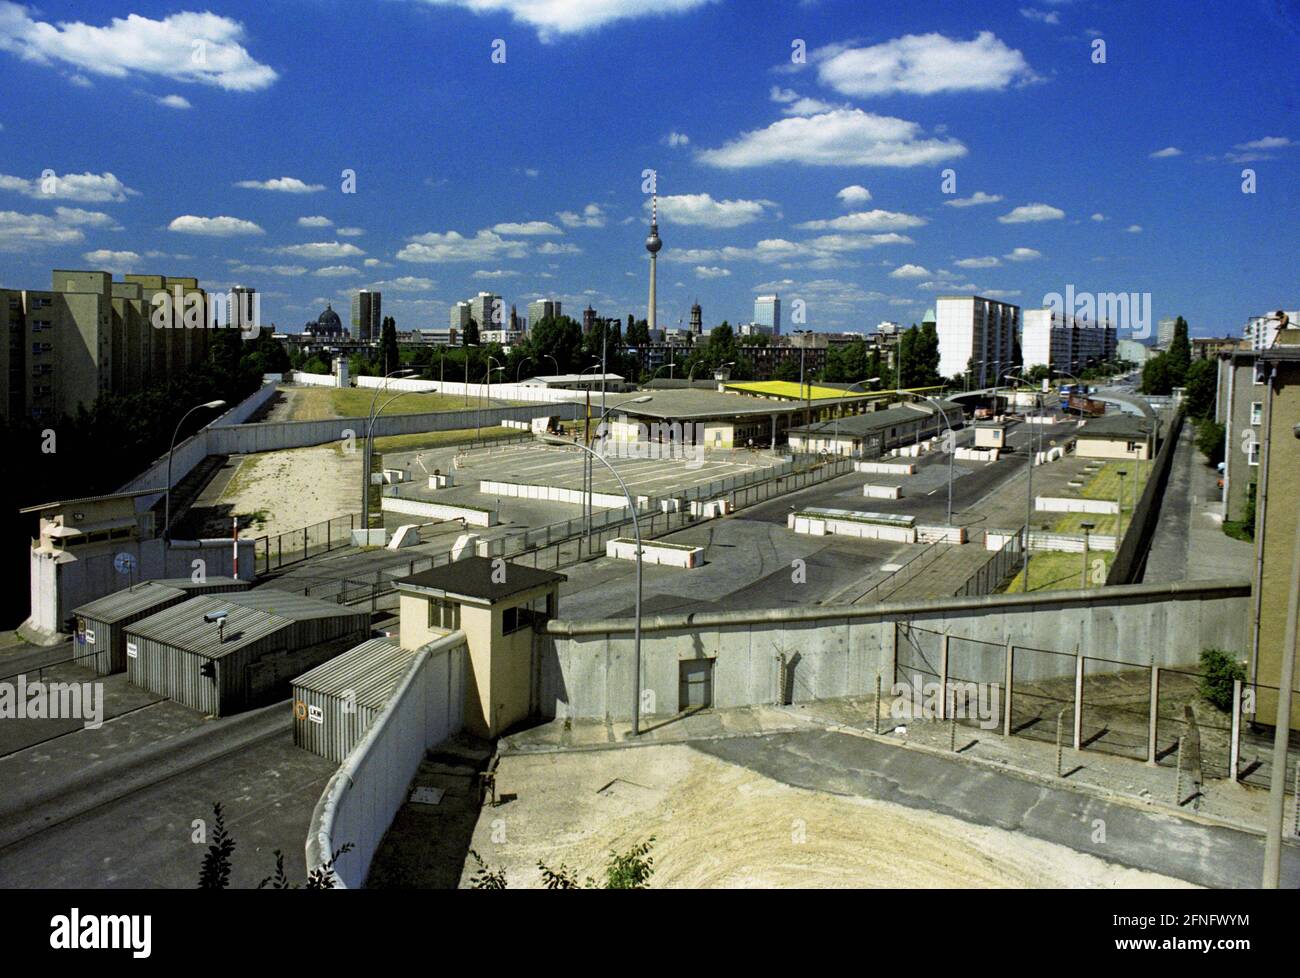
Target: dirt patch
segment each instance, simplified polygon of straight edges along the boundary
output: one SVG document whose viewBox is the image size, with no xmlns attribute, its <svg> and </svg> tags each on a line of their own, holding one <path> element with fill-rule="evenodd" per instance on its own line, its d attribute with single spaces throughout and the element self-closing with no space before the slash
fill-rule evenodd
<svg viewBox="0 0 1300 978">
<path fill-rule="evenodd" d="M 205 535 L 227 535 L 230 530 L 230 516 L 237 515 L 252 522 L 245 525 L 250 533 L 271 535 L 303 528 L 359 509 L 360 453 L 341 454 L 333 444 L 246 456 L 214 505 L 205 506 L 203 527 Z"/>
<path fill-rule="evenodd" d="M 554 869 L 563 863 L 583 877 L 600 875 L 611 850 L 622 851 L 654 835 L 655 888 L 856 887 L 924 888 L 1185 887 L 1184 881 L 1118 866 L 1059 845 L 885 802 L 793 788 L 682 745 L 627 750 L 503 757 L 497 773 L 498 792 L 517 795 L 509 804 L 483 809 L 470 844 L 490 866 L 504 867 L 510 887 L 540 886 L 539 859 Z M 461 877 L 464 886 L 476 867 L 470 861 Z"/>
</svg>

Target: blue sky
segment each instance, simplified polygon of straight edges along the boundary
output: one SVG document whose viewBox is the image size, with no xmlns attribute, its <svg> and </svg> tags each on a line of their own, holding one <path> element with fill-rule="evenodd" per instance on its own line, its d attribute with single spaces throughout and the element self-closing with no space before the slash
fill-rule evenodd
<svg viewBox="0 0 1300 978">
<path fill-rule="evenodd" d="M 1155 316 L 1183 314 L 1202 335 L 1238 330 L 1248 315 L 1295 305 L 1300 281 L 1300 5 L 1291 0 L 1202 4 L 1024 0 L 1009 3 L 734 0 L 296 0 L 197 3 L 102 0 L 25 5 L 0 2 L 0 286 L 46 288 L 52 266 L 197 275 L 210 290 L 251 284 L 264 294 L 263 319 L 292 330 L 359 287 L 380 287 L 401 329 L 446 324 L 448 304 L 488 289 L 521 306 L 540 295 L 560 296 L 571 315 L 589 302 L 605 315 L 646 314 L 644 169 L 656 170 L 661 198 L 660 325 L 675 325 L 698 296 L 708 325 L 749 320 L 755 295 L 772 290 L 805 303 L 811 329 L 871 329 L 882 319 L 916 322 L 937 293 L 976 291 L 1034 307 L 1050 292 L 1151 292 Z M 355 171 L 356 193 L 342 193 L 343 170 Z M 1245 169 L 1255 172 L 1256 193 L 1241 192 Z M 955 171 L 956 193 L 944 193 L 943 170 Z M 792 63 L 797 39 L 808 55 Z"/>
</svg>

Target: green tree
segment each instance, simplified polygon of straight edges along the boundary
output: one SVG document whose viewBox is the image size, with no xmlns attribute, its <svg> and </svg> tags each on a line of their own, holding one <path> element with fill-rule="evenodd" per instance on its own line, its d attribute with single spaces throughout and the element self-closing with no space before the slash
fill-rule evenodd
<svg viewBox="0 0 1300 978">
<path fill-rule="evenodd" d="M 1196 446 L 1199 451 L 1206 456 L 1210 464 L 1216 466 L 1224 460 L 1225 447 L 1224 443 L 1225 435 L 1225 429 L 1224 425 L 1214 422 L 1212 418 L 1205 417 L 1196 421 Z"/>
<path fill-rule="evenodd" d="M 381 357 L 382 375 L 386 375 L 400 368 L 400 356 L 398 344 L 396 325 L 393 317 L 387 316 L 383 319 L 381 330 Z"/>
<path fill-rule="evenodd" d="M 1175 322 L 1174 333 L 1170 346 L 1167 352 L 1168 362 L 1168 368 L 1171 387 L 1184 387 L 1191 364 L 1191 351 L 1188 333 L 1188 324 L 1180 315 Z"/>
<path fill-rule="evenodd" d="M 1187 370 L 1185 378 L 1185 406 L 1188 416 L 1194 419 L 1209 418 L 1214 412 L 1217 389 L 1217 361 L 1207 360 L 1196 360 Z"/>
<path fill-rule="evenodd" d="M 1168 354 L 1159 354 L 1145 363 L 1142 373 L 1141 393 L 1149 395 L 1166 396 L 1170 394 L 1175 385 L 1172 376 Z"/>
</svg>

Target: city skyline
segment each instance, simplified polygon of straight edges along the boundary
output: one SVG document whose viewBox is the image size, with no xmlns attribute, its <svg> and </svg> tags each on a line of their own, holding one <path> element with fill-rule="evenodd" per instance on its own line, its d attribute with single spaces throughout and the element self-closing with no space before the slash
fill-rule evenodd
<svg viewBox="0 0 1300 978">
<path fill-rule="evenodd" d="M 8 287 L 37 287 L 53 266 L 196 276 L 216 290 L 251 285 L 264 297 L 263 319 L 290 331 L 364 287 L 385 293 L 385 307 L 405 329 L 440 325 L 456 299 L 489 288 L 522 305 L 541 295 L 610 315 L 645 315 L 647 170 L 656 171 L 665 247 L 660 256 L 659 323 L 673 327 L 698 296 L 709 322 L 745 322 L 758 294 L 804 299 L 809 329 L 867 329 L 880 320 L 918 321 L 937 294 L 971 292 L 1031 308 L 1052 291 L 1152 292 L 1157 317 L 1184 315 L 1198 335 L 1239 330 L 1240 309 L 1274 309 L 1292 282 L 1298 150 L 1281 96 L 1300 76 L 1295 60 L 1279 56 L 1299 35 L 1271 4 L 1248 4 L 1195 33 L 1164 29 L 1160 9 L 1117 10 L 1068 1 L 956 11 L 925 3 L 863 23 L 851 4 L 771 5 L 757 35 L 739 4 L 683 0 L 650 17 L 621 2 L 581 7 L 566 21 L 559 5 L 501 2 L 478 14 L 461 3 L 388 3 L 379 19 L 368 4 L 329 5 L 302 1 L 228 15 L 179 13 L 158 3 L 0 5 L 0 69 L 13 96 L 0 114 L 0 240 Z M 150 38 L 151 58 L 87 57 L 74 41 L 79 30 L 127 51 Z M 1272 66 L 1251 79 L 1265 91 L 1245 102 L 1231 66 L 1247 57 Z M 670 74 L 627 70 L 638 50 L 678 65 Z M 485 167 L 456 135 L 483 113 L 473 146 L 493 163 Z M 1256 194 L 1242 193 L 1243 169 L 1255 170 Z M 1106 63 L 1093 63 L 1096 40 L 1105 42 Z M 65 125 L 47 124 L 55 104 Z M 719 38 L 730 38 L 718 71 Z M 702 78 L 712 97 L 693 97 Z M 791 62 L 801 42 L 807 64 Z"/>
</svg>

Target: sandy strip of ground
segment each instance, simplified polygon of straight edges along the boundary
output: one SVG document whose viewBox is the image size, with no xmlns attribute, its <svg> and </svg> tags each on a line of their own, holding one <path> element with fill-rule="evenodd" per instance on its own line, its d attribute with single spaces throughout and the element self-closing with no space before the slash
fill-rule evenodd
<svg viewBox="0 0 1300 978">
<path fill-rule="evenodd" d="M 348 513 L 360 511 L 360 452 L 344 455 L 337 451 L 334 444 L 247 456 L 219 500 L 220 505 L 233 507 L 232 512 L 242 514 L 265 512 L 266 520 L 255 528 L 255 533 L 269 535 L 294 530 Z"/>
<path fill-rule="evenodd" d="M 657 888 L 856 887 L 924 888 L 941 887 L 1010 888 L 1075 887 L 1099 888 L 1186 887 L 1183 881 L 1118 866 L 1052 843 L 882 801 L 833 795 L 791 787 L 678 744 L 625 750 L 503 756 L 497 775 L 497 795 L 517 795 L 503 806 L 484 808 L 471 845 L 490 866 L 505 868 L 510 887 L 540 886 L 539 860 L 556 869 L 562 862 L 583 877 L 600 875 L 611 850 L 623 851 L 654 835 L 655 872 L 651 884 Z M 461 885 L 465 885 L 476 867 L 470 859 Z"/>
</svg>

